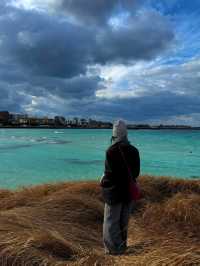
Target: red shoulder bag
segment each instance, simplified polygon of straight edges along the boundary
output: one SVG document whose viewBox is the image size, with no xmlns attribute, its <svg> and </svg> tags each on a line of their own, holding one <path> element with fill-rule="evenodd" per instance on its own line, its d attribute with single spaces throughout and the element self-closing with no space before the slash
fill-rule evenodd
<svg viewBox="0 0 200 266">
<path fill-rule="evenodd" d="M 124 155 L 120 147 L 119 148 L 120 152 L 122 156 L 124 162 L 127 168 L 129 176 L 129 189 L 130 197 L 133 201 L 137 201 L 141 199 L 142 197 L 141 191 L 139 186 L 137 182 L 134 179 L 130 170 L 130 168 L 129 168 Z"/>
</svg>

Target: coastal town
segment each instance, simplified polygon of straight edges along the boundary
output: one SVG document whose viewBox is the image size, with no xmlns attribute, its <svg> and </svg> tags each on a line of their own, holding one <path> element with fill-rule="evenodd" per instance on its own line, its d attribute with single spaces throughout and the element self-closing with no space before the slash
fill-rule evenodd
<svg viewBox="0 0 200 266">
<path fill-rule="evenodd" d="M 21 114 L 11 113 L 8 111 L 0 111 L 0 128 L 83 128 L 88 129 L 92 128 L 101 129 L 111 129 L 113 125 L 112 122 L 100 121 L 89 118 L 90 119 L 80 118 L 78 117 L 68 118 L 61 116 L 55 116 L 54 118 L 50 118 L 46 116 L 42 117 L 31 116 L 27 114 Z M 198 127 L 194 127 L 186 125 L 165 125 L 161 124 L 157 125 L 144 124 L 128 124 L 128 129 L 196 129 L 200 130 L 200 126 Z"/>
</svg>

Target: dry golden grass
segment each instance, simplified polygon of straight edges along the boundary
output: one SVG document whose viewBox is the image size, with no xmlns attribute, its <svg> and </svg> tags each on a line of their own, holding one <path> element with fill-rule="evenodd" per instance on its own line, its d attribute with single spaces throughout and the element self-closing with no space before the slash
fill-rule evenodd
<svg viewBox="0 0 200 266">
<path fill-rule="evenodd" d="M 200 265 L 200 180 L 180 180 L 163 177 L 156 178 L 151 176 L 142 176 L 140 182 L 144 197 L 137 205 L 131 219 L 129 229 L 129 252 L 125 255 L 116 257 L 110 256 L 105 256 L 102 244 L 103 205 L 100 188 L 96 182 L 73 182 L 43 185 L 21 189 L 17 191 L 0 190 L 0 266 L 39 266 L 94 265 L 98 266 L 121 265 L 143 265 L 154 266 L 167 265 L 171 266 L 188 265 Z"/>
</svg>

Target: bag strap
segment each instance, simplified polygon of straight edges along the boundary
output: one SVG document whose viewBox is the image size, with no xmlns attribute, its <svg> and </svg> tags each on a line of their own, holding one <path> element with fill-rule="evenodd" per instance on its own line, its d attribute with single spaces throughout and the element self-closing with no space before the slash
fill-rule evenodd
<svg viewBox="0 0 200 266">
<path fill-rule="evenodd" d="M 124 155 L 124 152 L 123 154 L 121 147 L 120 149 L 120 145 L 118 145 L 120 153 L 122 157 L 128 171 L 129 176 L 130 180 L 131 181 L 135 182 L 135 179 L 133 177 L 129 167 L 128 168 L 128 164 Z"/>
</svg>

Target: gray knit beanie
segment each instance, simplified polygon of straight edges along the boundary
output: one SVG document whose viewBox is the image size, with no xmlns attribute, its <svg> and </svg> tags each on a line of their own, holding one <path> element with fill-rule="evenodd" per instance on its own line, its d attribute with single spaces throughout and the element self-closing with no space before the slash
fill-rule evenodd
<svg viewBox="0 0 200 266">
<path fill-rule="evenodd" d="M 113 127 L 113 131 L 112 136 L 118 140 L 116 141 L 124 140 L 122 139 L 127 138 L 127 127 L 124 121 L 123 120 L 119 120 L 115 122 L 114 121 Z"/>
</svg>

